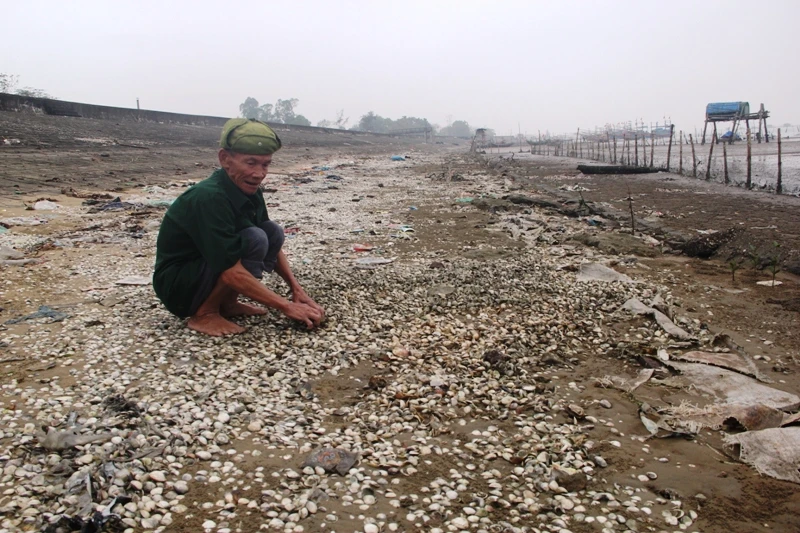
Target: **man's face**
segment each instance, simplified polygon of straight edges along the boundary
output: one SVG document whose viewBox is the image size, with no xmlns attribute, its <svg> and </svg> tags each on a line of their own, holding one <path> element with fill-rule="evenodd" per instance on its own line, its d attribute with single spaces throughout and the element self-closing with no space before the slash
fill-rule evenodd
<svg viewBox="0 0 800 533">
<path fill-rule="evenodd" d="M 259 186 L 266 176 L 272 159 L 272 155 L 257 155 L 241 154 L 222 149 L 219 153 L 219 160 L 222 167 L 227 173 L 234 183 L 244 194 L 249 195 L 255 194 Z"/>
</svg>

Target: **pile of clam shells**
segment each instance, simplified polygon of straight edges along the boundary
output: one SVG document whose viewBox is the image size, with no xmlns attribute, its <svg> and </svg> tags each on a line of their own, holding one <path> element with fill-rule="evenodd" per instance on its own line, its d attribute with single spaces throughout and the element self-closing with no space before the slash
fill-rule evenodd
<svg viewBox="0 0 800 533">
<path fill-rule="evenodd" d="M 310 332 L 277 314 L 237 320 L 249 329 L 242 335 L 220 339 L 198 335 L 164 310 L 148 286 L 114 286 L 114 279 L 149 274 L 154 258 L 155 230 L 132 238 L 117 213 L 72 213 L 100 226 L 97 242 L 61 234 L 77 251 L 68 262 L 41 265 L 57 275 L 30 301 L 33 311 L 50 293 L 81 296 L 63 321 L 34 320 L 0 331 L 3 358 L 26 357 L 22 368 L 5 364 L 0 417 L 0 528 L 7 531 L 73 531 L 90 522 L 97 531 L 170 531 L 174 529 L 223 533 L 260 531 L 472 531 L 477 532 L 690 531 L 697 514 L 678 500 L 646 489 L 656 474 L 642 471 L 624 483 L 605 480 L 603 449 L 623 447 L 647 452 L 647 445 L 627 437 L 604 443 L 593 437 L 595 427 L 614 425 L 610 419 L 589 416 L 564 393 L 592 385 L 564 380 L 562 372 L 589 357 L 605 357 L 618 344 L 607 323 L 624 301 L 669 292 L 646 284 L 576 283 L 574 269 L 564 268 L 566 250 L 574 261 L 583 260 L 582 252 L 540 244 L 578 224 L 566 219 L 546 224 L 542 239 L 507 256 L 485 260 L 425 253 L 394 254 L 395 229 L 370 235 L 393 261 L 360 269 L 350 245 L 367 237 L 359 231 L 372 218 L 401 224 L 411 197 L 422 206 L 442 198 L 455 199 L 479 187 L 487 195 L 503 193 L 503 185 L 484 178 L 452 183 L 429 180 L 412 165 L 439 163 L 443 155 L 422 154 L 408 164 L 392 165 L 377 156 L 342 165 L 335 189 L 310 190 L 325 179 L 312 173 L 316 185 L 278 187 L 271 216 L 301 229 L 285 243 L 298 279 L 329 314 L 323 327 Z M 13 283 L 26 284 L 27 274 L 19 270 Z M 264 282 L 284 294 L 279 279 Z M 289 176 L 276 176 L 272 184 L 288 183 Z"/>
</svg>

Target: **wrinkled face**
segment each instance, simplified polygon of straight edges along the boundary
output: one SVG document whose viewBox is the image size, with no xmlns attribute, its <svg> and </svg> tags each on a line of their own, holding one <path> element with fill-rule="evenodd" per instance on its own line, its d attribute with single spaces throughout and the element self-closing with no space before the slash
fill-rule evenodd
<svg viewBox="0 0 800 533">
<path fill-rule="evenodd" d="M 266 176 L 272 159 L 272 155 L 253 155 L 236 153 L 223 149 L 219 151 L 219 160 L 222 167 L 234 183 L 244 194 L 249 195 L 255 194 L 259 186 Z"/>
</svg>

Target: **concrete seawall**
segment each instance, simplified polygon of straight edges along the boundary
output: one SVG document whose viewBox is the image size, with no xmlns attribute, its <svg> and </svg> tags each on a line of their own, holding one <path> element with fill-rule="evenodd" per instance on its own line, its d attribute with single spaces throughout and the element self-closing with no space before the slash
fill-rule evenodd
<svg viewBox="0 0 800 533">
<path fill-rule="evenodd" d="M 56 116 L 67 116 L 101 120 L 145 122 L 168 124 L 177 124 L 221 127 L 230 117 L 219 117 L 127 108 L 123 108 L 24 96 L 4 93 L 0 93 L 0 111 L 19 112 L 26 112 Z M 271 123 L 276 129 L 295 131 L 312 131 L 340 133 L 344 130 L 275 123 Z M 348 134 L 383 135 L 392 135 L 347 130 Z"/>
</svg>

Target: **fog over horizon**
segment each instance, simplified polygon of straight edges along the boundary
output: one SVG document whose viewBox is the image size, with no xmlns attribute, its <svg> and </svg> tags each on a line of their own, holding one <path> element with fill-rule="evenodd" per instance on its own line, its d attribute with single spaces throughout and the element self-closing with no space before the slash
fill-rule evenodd
<svg viewBox="0 0 800 533">
<path fill-rule="evenodd" d="M 254 97 L 262 104 L 295 97 L 300 101 L 296 111 L 313 122 L 334 119 L 341 109 L 352 127 L 369 110 L 388 118 L 421 117 L 443 127 L 453 120 L 466 120 L 473 127 L 490 127 L 500 134 L 565 133 L 623 121 L 663 122 L 665 117 L 687 132 L 701 127 L 707 102 L 749 101 L 753 113 L 762 102 L 770 112 L 769 126 L 800 123 L 799 37 L 795 32 L 800 16 L 800 2 L 788 0 L 757 2 L 730 0 L 651 2 L 619 1 L 501 2 L 409 1 L 377 2 L 355 1 L 236 2 L 153 2 L 40 1 L 5 3 L 0 26 L 6 45 L 0 65 L 0 73 L 19 76 L 19 85 L 40 89 L 62 100 L 135 108 L 137 96 L 143 109 L 218 116 L 237 116 L 244 98 Z"/>
</svg>

